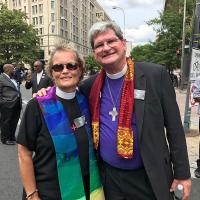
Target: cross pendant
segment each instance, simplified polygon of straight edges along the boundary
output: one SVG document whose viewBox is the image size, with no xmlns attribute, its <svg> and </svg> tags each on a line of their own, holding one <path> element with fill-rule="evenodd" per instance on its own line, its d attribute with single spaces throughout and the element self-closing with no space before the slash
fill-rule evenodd
<svg viewBox="0 0 200 200">
<path fill-rule="evenodd" d="M 116 109 L 116 107 L 113 107 L 112 111 L 108 112 L 110 113 L 108 114 L 112 116 L 112 121 L 115 121 L 116 119 L 116 115 L 117 117 L 118 113 Z"/>
</svg>

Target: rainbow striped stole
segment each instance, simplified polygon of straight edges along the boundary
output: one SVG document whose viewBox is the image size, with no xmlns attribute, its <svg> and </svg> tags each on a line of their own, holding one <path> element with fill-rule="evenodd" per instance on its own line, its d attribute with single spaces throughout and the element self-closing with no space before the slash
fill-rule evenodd
<svg viewBox="0 0 200 200">
<path fill-rule="evenodd" d="M 36 97 L 41 109 L 55 148 L 57 165 L 58 177 L 60 189 L 62 200 L 86 200 L 84 189 L 79 158 L 76 140 L 72 129 L 69 121 L 68 114 L 64 110 L 62 103 L 56 98 L 56 89 L 57 88 L 53 87 L 48 91 L 47 96 L 41 97 Z M 89 111 L 88 104 L 84 96 L 82 96 L 77 90 L 76 97 L 81 110 L 81 114 L 85 116 L 87 124 L 85 125 L 87 132 L 89 140 L 89 156 L 90 178 L 90 200 L 104 200 L 104 196 L 103 191 L 100 180 L 98 168 L 97 163 L 94 152 L 92 138 L 92 133 L 90 117 Z"/>
</svg>

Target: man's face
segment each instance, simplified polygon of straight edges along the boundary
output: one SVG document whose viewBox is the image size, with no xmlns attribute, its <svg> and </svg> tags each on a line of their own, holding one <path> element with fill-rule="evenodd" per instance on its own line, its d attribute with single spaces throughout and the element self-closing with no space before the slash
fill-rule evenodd
<svg viewBox="0 0 200 200">
<path fill-rule="evenodd" d="M 95 38 L 94 36 L 94 51 L 95 59 L 104 67 L 108 67 L 106 66 L 112 67 L 112 65 L 117 66 L 117 64 L 123 63 L 125 59 L 126 45 L 126 41 L 124 40 L 119 39 L 115 33 L 112 29 L 108 29 L 107 31 L 97 34 Z"/>
<path fill-rule="evenodd" d="M 33 66 L 34 67 L 34 71 L 37 73 L 40 73 L 42 70 L 42 63 L 38 61 L 36 61 Z"/>
<path fill-rule="evenodd" d="M 15 73 L 15 69 L 13 65 L 10 65 L 9 68 L 9 76 L 12 78 L 13 77 Z"/>
</svg>

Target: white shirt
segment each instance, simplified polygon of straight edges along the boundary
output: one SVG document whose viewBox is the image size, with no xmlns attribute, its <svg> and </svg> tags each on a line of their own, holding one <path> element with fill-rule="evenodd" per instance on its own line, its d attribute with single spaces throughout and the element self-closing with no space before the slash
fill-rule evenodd
<svg viewBox="0 0 200 200">
<path fill-rule="evenodd" d="M 37 83 L 38 85 L 40 81 L 43 73 L 43 69 L 40 73 L 37 73 Z"/>
</svg>

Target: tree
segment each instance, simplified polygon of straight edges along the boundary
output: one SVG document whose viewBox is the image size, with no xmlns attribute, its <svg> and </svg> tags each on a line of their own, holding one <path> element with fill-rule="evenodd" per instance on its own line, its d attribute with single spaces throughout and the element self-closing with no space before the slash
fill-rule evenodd
<svg viewBox="0 0 200 200">
<path fill-rule="evenodd" d="M 38 58 L 38 57 L 41 53 L 41 51 L 39 47 L 39 38 L 37 35 L 36 31 L 34 30 L 32 25 L 28 25 L 26 21 L 26 14 L 20 11 L 14 10 L 8 10 L 6 6 L 2 4 L 2 7 L 0 11 L 0 63 L 13 63 L 20 64 L 24 62 L 25 63 L 29 63 L 33 61 Z"/>
<path fill-rule="evenodd" d="M 86 56 L 85 58 L 86 70 L 91 74 L 89 75 L 95 74 L 100 71 L 101 67 L 99 63 L 95 60 L 94 56 L 90 54 L 91 55 Z"/>
<path fill-rule="evenodd" d="M 173 1 L 173 5 L 169 9 L 162 13 L 160 12 L 159 18 L 153 19 L 146 23 L 149 25 L 153 25 L 155 30 L 157 34 L 156 41 L 147 45 L 142 46 L 134 48 L 131 53 L 132 57 L 136 60 L 158 63 L 159 64 L 163 64 L 167 67 L 169 71 L 172 71 L 173 69 L 180 68 L 180 56 L 177 56 L 177 49 L 181 49 L 182 41 L 182 34 L 183 12 L 183 0 Z M 190 40 L 192 27 L 194 6 L 194 0 L 188 0 L 187 4 L 186 31 L 186 44 L 188 44 Z M 143 53 L 142 57 L 138 54 Z M 139 53 L 136 53 L 137 50 Z"/>
</svg>

